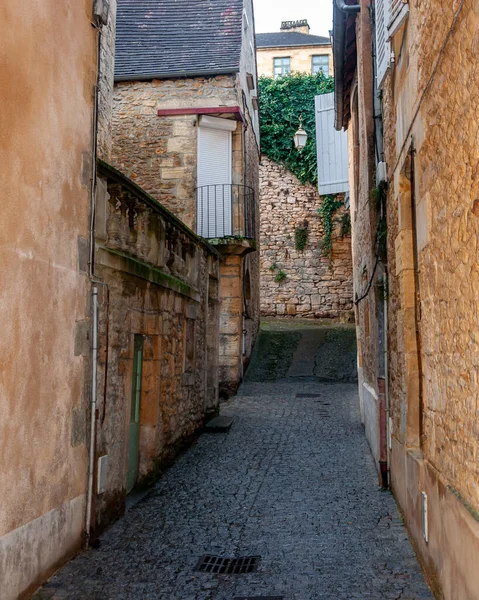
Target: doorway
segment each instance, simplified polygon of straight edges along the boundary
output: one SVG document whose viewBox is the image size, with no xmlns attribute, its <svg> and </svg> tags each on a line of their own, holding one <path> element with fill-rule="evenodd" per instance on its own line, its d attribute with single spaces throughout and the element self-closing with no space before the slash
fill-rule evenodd
<svg viewBox="0 0 479 600">
<path fill-rule="evenodd" d="M 140 425 L 141 391 L 143 360 L 143 355 L 144 337 L 135 333 L 134 340 L 133 369 L 132 374 L 131 399 L 129 438 L 129 446 L 127 476 L 127 493 L 131 492 L 137 481 L 139 470 L 139 457 Z"/>
<path fill-rule="evenodd" d="M 197 233 L 201 236 L 207 238 L 220 238 L 232 235 L 233 231 L 232 222 L 233 218 L 232 199 L 232 133 L 236 128 L 236 121 L 211 117 L 201 117 L 198 129 L 198 158 L 197 181 Z"/>
</svg>

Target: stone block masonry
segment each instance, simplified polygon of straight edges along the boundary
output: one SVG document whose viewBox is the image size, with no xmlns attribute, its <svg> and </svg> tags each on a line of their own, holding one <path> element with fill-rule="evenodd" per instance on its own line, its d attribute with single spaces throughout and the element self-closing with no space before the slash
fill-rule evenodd
<svg viewBox="0 0 479 600">
<path fill-rule="evenodd" d="M 189 443 L 208 415 L 218 408 L 219 269 L 220 255 L 197 237 L 163 207 L 155 203 L 136 185 L 104 162 L 99 167 L 96 231 L 96 277 L 99 282 L 99 328 L 98 401 L 99 410 L 96 437 L 96 454 L 108 459 L 108 481 L 104 491 L 94 496 L 93 535 L 103 530 L 124 511 L 126 493 L 135 483 L 148 484 Z M 140 385 L 137 408 L 132 408 L 134 385 Z M 135 342 L 142 345 L 141 363 L 135 362 Z M 138 430 L 136 445 L 132 443 L 131 431 L 136 422 Z"/>
<path fill-rule="evenodd" d="M 351 241 L 349 236 L 341 237 L 339 223 L 335 221 L 332 258 L 322 257 L 323 224 L 318 212 L 321 205 L 321 199 L 315 187 L 303 184 L 284 167 L 263 156 L 260 167 L 260 190 L 261 222 L 260 228 L 261 254 L 261 311 L 263 316 L 279 316 L 353 319 Z M 304 250 L 296 250 L 295 233 L 297 228 L 305 226 L 307 221 L 307 240 Z M 340 209 L 333 218 L 337 220 L 346 210 Z M 284 274 L 282 281 L 278 281 L 280 272 Z"/>
<path fill-rule="evenodd" d="M 204 107 L 235 106 L 239 104 L 234 75 L 213 77 L 164 80 L 121 82 L 115 85 L 113 105 L 113 141 L 112 164 L 123 172 L 180 218 L 189 227 L 195 230 L 196 210 L 197 123 L 197 115 L 158 116 L 158 109 L 170 109 Z"/>
</svg>

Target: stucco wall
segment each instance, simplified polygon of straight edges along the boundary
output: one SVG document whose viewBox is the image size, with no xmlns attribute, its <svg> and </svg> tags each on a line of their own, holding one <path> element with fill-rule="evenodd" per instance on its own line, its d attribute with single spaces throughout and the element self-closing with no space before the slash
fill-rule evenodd
<svg viewBox="0 0 479 600">
<path fill-rule="evenodd" d="M 351 241 L 349 235 L 341 238 L 339 222 L 334 224 L 332 261 L 321 255 L 321 241 L 323 237 L 323 224 L 317 212 L 321 205 L 321 199 L 316 188 L 310 185 L 304 185 L 284 167 L 272 161 L 263 155 L 260 169 L 261 245 L 261 311 L 264 316 L 289 316 L 351 319 L 353 310 L 352 284 Z M 304 251 L 295 248 L 295 229 L 303 226 L 307 220 L 308 239 Z M 286 274 L 286 278 L 278 283 L 275 279 L 281 270 Z M 344 210 L 338 210 L 333 219 L 339 219 Z"/>
<path fill-rule="evenodd" d="M 2 224 L 0 238 L 1 321 L 0 352 L 2 359 L 0 382 L 0 484 L 2 491 L 0 518 L 0 573 L 2 599 L 12 600 L 40 580 L 80 545 L 83 526 L 87 452 L 85 447 L 87 396 L 84 387 L 84 360 L 80 342 L 82 326 L 88 314 L 87 295 L 89 187 L 91 174 L 91 126 L 96 68 L 96 32 L 91 25 L 91 2 L 64 3 L 48 0 L 38 3 L 23 3 L 7 0 L 2 3 L 2 53 L 4 57 L 0 78 L 2 109 L 0 113 L 0 155 L 2 167 L 2 188 L 7 191 L 2 201 Z"/>
<path fill-rule="evenodd" d="M 332 50 L 330 45 L 323 46 L 310 46 L 286 48 L 258 48 L 257 53 L 258 75 L 270 77 L 274 76 L 273 65 L 273 58 L 290 57 L 290 65 L 291 71 L 303 72 L 311 74 L 312 70 L 312 56 L 317 55 L 328 55 L 329 59 L 329 76 L 333 76 L 333 65 Z"/>
</svg>

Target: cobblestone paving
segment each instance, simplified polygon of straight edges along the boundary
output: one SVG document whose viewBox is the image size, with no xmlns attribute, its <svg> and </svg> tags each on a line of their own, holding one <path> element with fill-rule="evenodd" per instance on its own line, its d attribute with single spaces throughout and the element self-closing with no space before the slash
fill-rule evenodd
<svg viewBox="0 0 479 600">
<path fill-rule="evenodd" d="M 235 416 L 230 433 L 202 435 L 197 443 L 177 461 L 145 499 L 135 506 L 103 536 L 100 548 L 82 554 L 68 564 L 35 596 L 42 599 L 105 599 L 224 600 L 260 596 L 277 596 L 289 600 L 415 600 L 432 598 L 425 583 L 391 495 L 378 489 L 375 470 L 359 419 L 356 385 L 327 383 L 283 381 L 272 383 L 244 383 L 239 395 L 223 407 L 223 413 Z M 245 575 L 214 575 L 194 571 L 199 558 L 206 553 L 227 556 L 261 555 L 259 571 Z M 316 396 L 297 398 L 298 393 Z"/>
</svg>

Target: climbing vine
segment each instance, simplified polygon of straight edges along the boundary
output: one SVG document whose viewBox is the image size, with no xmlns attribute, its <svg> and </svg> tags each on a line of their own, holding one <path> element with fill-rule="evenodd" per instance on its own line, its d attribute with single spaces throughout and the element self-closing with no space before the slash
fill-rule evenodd
<svg viewBox="0 0 479 600">
<path fill-rule="evenodd" d="M 334 225 L 333 220 L 334 212 L 344 205 L 343 204 L 342 200 L 338 200 L 336 196 L 332 195 L 322 196 L 322 206 L 317 210 L 323 221 L 323 236 L 321 248 L 321 252 L 323 256 L 331 258 L 332 248 L 332 237 Z"/>
<path fill-rule="evenodd" d="M 308 237 L 308 224 L 306 220 L 302 226 L 296 227 L 295 232 L 295 246 L 296 250 L 300 251 L 304 251 L 307 243 Z"/>
<path fill-rule="evenodd" d="M 340 224 L 340 233 L 341 237 L 345 237 L 351 234 L 351 222 L 350 213 L 351 212 L 347 211 L 337 220 Z"/>
<path fill-rule="evenodd" d="M 317 166 L 315 124 L 315 113 L 314 96 L 334 91 L 334 79 L 326 77 L 322 72 L 314 75 L 310 75 L 303 73 L 291 73 L 275 78 L 261 77 L 259 81 L 261 144 L 262 152 L 272 160 L 285 166 L 296 175 L 301 182 L 316 185 L 317 181 Z M 308 140 L 304 149 L 300 152 L 294 147 L 293 138 L 299 124 L 299 114 L 302 118 L 303 126 L 308 135 Z"/>
<path fill-rule="evenodd" d="M 376 233 L 375 237 L 376 253 L 377 257 L 385 263 L 387 262 L 387 226 L 386 211 L 387 189 L 387 182 L 382 182 L 371 192 L 371 199 L 374 201 L 376 210 Z"/>
</svg>

